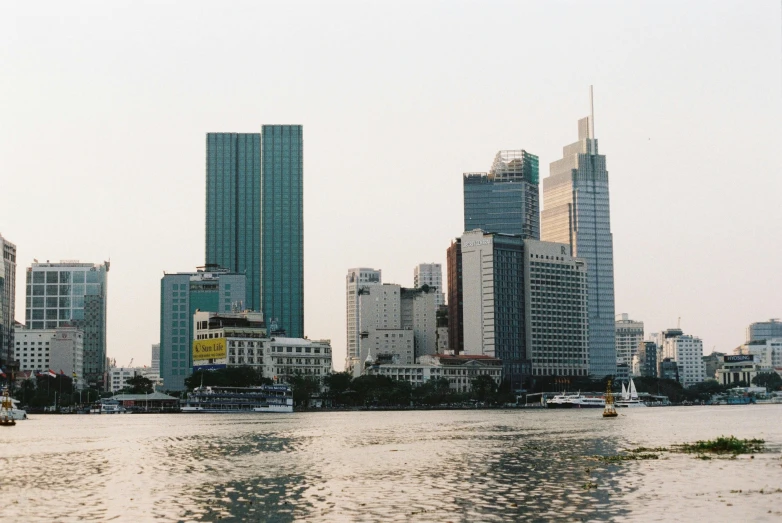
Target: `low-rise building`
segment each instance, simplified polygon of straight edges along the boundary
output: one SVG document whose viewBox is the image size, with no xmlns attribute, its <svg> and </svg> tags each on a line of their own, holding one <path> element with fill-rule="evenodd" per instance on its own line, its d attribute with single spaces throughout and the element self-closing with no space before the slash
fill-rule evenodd
<svg viewBox="0 0 782 523">
<path fill-rule="evenodd" d="M 15 349 L 14 353 L 19 363 L 19 371 L 47 372 L 51 370 L 58 374 L 62 374 L 74 379 L 76 388 L 84 388 L 85 382 L 83 372 L 84 344 L 84 331 L 71 326 L 63 326 L 57 328 L 36 330 L 24 328 L 19 328 L 15 334 Z"/>
<path fill-rule="evenodd" d="M 434 379 L 444 378 L 448 380 L 451 389 L 457 392 L 471 392 L 472 380 L 482 375 L 486 375 L 492 378 L 499 388 L 502 378 L 502 362 L 498 359 L 482 355 L 426 355 L 420 357 L 417 364 L 403 365 L 389 359 L 381 357 L 374 359 L 370 357 L 366 365 L 365 374 L 386 376 L 392 379 L 406 381 L 415 387 Z"/>
<path fill-rule="evenodd" d="M 764 368 L 755 361 L 755 356 L 751 354 L 741 355 L 727 355 L 723 356 L 723 364 L 721 368 L 716 371 L 717 381 L 723 385 L 738 385 L 742 383 L 746 386 L 750 386 L 753 380 L 757 374 L 769 370 Z"/>
</svg>

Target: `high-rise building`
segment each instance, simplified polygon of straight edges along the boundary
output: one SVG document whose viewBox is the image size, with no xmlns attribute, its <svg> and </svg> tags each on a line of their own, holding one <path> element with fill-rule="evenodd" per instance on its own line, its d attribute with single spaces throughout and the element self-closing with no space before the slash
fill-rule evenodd
<svg viewBox="0 0 782 523">
<path fill-rule="evenodd" d="M 89 386 L 103 389 L 106 369 L 107 339 L 107 280 L 110 263 L 94 264 L 75 261 L 62 261 L 58 263 L 34 263 L 27 269 L 26 278 L 26 328 L 35 330 L 42 329 L 53 329 L 64 326 L 72 326 L 82 331 L 84 352 L 83 363 L 84 378 Z"/>
<path fill-rule="evenodd" d="M 483 231 L 517 235 L 536 240 L 540 239 L 539 172 L 539 158 L 523 150 L 502 150 L 497 153 L 489 173 L 464 173 L 463 178 L 464 202 L 464 231 L 479 229 Z"/>
<path fill-rule="evenodd" d="M 598 141 L 594 135 L 594 115 L 579 120 L 578 126 L 578 141 L 563 148 L 563 158 L 550 164 L 550 176 L 543 180 L 543 192 L 544 206 L 541 225 L 541 237 L 544 241 L 568 244 L 574 256 L 583 259 L 587 264 L 588 279 L 590 374 L 597 378 L 616 374 L 613 249 L 613 243 L 610 225 L 609 182 L 605 155 L 598 154 Z"/>
<path fill-rule="evenodd" d="M 181 390 L 185 388 L 184 379 L 192 373 L 193 317 L 196 311 L 227 312 L 242 308 L 246 302 L 246 275 L 212 267 L 208 267 L 193 273 L 179 273 L 165 274 L 161 280 L 160 341 L 160 374 L 166 390 Z"/>
<path fill-rule="evenodd" d="M 401 319 L 400 328 L 413 330 L 415 358 L 425 355 L 433 355 L 437 353 L 437 307 L 435 306 L 436 298 L 441 293 L 433 288 L 418 288 L 410 289 L 401 287 L 400 300 Z"/>
<path fill-rule="evenodd" d="M 640 341 L 635 358 L 638 363 L 638 370 L 633 372 L 635 375 L 643 377 L 657 377 L 658 373 L 658 347 L 656 343 L 652 341 Z"/>
<path fill-rule="evenodd" d="M 358 365 L 363 364 L 360 355 L 360 325 L 358 301 L 359 293 L 365 292 L 365 287 L 373 285 L 380 285 L 382 279 L 381 270 L 366 268 L 353 268 L 348 270 L 346 278 L 346 343 L 347 349 L 345 369 L 349 371 Z"/>
<path fill-rule="evenodd" d="M 303 279 L 303 154 L 302 125 L 263 125 L 261 133 L 207 133 L 206 175 L 206 263 L 219 265 L 237 273 L 246 274 L 248 287 L 246 309 L 263 312 L 267 320 L 272 321 L 292 337 L 304 336 Z"/>
<path fill-rule="evenodd" d="M 782 338 L 782 322 L 778 319 L 771 319 L 766 322 L 756 322 L 749 325 L 746 330 L 746 341 L 747 343 L 758 340 L 762 340 L 774 338 Z"/>
<path fill-rule="evenodd" d="M 664 359 L 671 359 L 677 363 L 678 373 L 678 378 L 681 384 L 686 387 L 702 382 L 706 379 L 706 375 L 705 366 L 703 360 L 703 344 L 700 338 L 690 335 L 686 335 L 679 329 L 670 329 L 663 332 L 664 340 L 664 344 L 662 350 Z"/>
<path fill-rule="evenodd" d="M 159 343 L 151 345 L 151 362 L 150 371 L 152 375 L 160 376 L 160 344 Z"/>
<path fill-rule="evenodd" d="M 623 313 L 616 316 L 615 327 L 616 359 L 617 365 L 631 366 L 633 357 L 644 339 L 644 323 L 636 321 L 630 319 L 628 314 Z"/>
<path fill-rule="evenodd" d="M 13 353 L 14 347 L 15 301 L 16 267 L 16 246 L 6 240 L 0 234 L 0 366 L 4 367 L 11 361 L 16 359 Z"/>
<path fill-rule="evenodd" d="M 414 287 L 419 288 L 425 285 L 436 290 L 434 294 L 435 302 L 435 306 L 438 307 L 445 304 L 445 295 L 443 291 L 442 266 L 437 263 L 423 263 L 416 266 L 414 270 Z"/>
<path fill-rule="evenodd" d="M 461 253 L 461 238 L 456 238 L 447 249 L 448 301 L 447 299 L 448 315 L 448 337 L 449 349 L 456 354 L 461 354 L 464 350 L 464 336 L 463 295 L 462 264 Z"/>
</svg>

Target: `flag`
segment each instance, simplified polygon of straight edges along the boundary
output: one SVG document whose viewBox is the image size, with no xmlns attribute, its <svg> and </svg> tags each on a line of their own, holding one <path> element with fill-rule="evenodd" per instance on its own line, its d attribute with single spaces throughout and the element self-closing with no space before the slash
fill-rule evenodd
<svg viewBox="0 0 782 523">
<path fill-rule="evenodd" d="M 1 367 L 0 369 L 0 377 L 6 378 L 6 375 L 3 369 Z"/>
<path fill-rule="evenodd" d="M 64 377 L 65 374 L 63 370 L 61 368 L 60 371 L 60 375 L 63 375 Z"/>
<path fill-rule="evenodd" d="M 49 369 L 48 374 L 51 377 L 56 377 L 56 373 L 53 370 Z"/>
</svg>

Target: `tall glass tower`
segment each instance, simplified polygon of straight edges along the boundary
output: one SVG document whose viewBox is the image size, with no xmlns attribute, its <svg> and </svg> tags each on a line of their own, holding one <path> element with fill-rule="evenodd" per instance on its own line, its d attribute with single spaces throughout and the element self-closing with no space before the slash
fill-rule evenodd
<svg viewBox="0 0 782 523">
<path fill-rule="evenodd" d="M 550 164 L 550 175 L 543 180 L 542 240 L 550 242 L 570 244 L 572 255 L 587 261 L 588 295 L 587 299 L 589 339 L 589 374 L 597 378 L 616 374 L 614 282 L 613 259 L 613 243 L 610 225 L 609 184 L 605 155 L 598 154 L 598 142 L 594 135 L 594 114 L 578 121 L 578 141 L 563 148 L 563 158 Z"/>
<path fill-rule="evenodd" d="M 291 337 L 304 337 L 303 285 L 303 152 L 302 125 L 264 125 L 260 134 L 220 133 L 207 133 L 206 177 L 206 265 L 214 264 L 247 276 L 247 302 L 244 308 L 263 312 L 266 321 L 275 323 Z"/>
<path fill-rule="evenodd" d="M 464 199 L 464 231 L 480 229 L 486 232 L 520 235 L 526 238 L 540 240 L 539 189 L 539 158 L 523 150 L 503 150 L 498 152 L 489 173 L 465 173 L 463 177 Z"/>
</svg>

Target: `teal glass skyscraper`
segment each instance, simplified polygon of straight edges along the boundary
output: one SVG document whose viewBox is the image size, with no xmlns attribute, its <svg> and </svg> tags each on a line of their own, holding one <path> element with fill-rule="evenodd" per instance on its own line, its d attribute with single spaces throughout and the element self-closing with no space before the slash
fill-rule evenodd
<svg viewBox="0 0 782 523">
<path fill-rule="evenodd" d="M 264 125 L 260 134 L 222 133 L 209 133 L 207 137 L 206 176 L 206 263 L 218 265 L 247 276 L 247 292 L 245 308 L 262 312 L 269 325 L 275 323 L 291 337 L 304 337 L 303 285 L 303 154 L 302 125 Z"/>
</svg>

